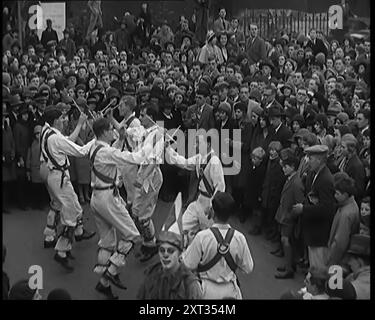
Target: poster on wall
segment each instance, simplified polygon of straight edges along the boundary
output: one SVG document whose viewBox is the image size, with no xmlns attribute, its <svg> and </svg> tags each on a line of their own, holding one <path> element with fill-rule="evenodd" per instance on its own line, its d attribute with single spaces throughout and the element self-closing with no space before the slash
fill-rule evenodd
<svg viewBox="0 0 375 320">
<path fill-rule="evenodd" d="M 38 37 L 41 38 L 42 33 L 46 28 L 46 20 L 51 18 L 52 22 L 52 27 L 57 33 L 59 41 L 63 39 L 63 32 L 66 26 L 66 6 L 65 2 L 44 3 L 40 3 L 42 8 L 43 24 L 41 29 L 38 28 Z"/>
</svg>

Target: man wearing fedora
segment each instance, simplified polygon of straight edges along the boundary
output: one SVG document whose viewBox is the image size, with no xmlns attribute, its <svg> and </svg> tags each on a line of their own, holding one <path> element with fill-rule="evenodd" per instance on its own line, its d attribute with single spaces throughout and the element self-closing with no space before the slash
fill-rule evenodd
<svg viewBox="0 0 375 320">
<path fill-rule="evenodd" d="M 326 268 L 328 249 L 328 242 L 332 223 L 335 212 L 334 183 L 333 177 L 326 164 L 328 149 L 327 145 L 315 145 L 304 150 L 310 159 L 308 163 L 310 169 L 307 175 L 305 186 L 305 193 L 307 197 L 304 203 L 298 203 L 293 206 L 292 213 L 296 217 L 301 215 L 301 226 L 305 242 L 308 247 L 309 262 L 311 267 Z M 316 199 L 318 201 L 312 201 L 312 196 Z"/>
<path fill-rule="evenodd" d="M 271 136 L 270 141 L 279 141 L 282 145 L 284 148 L 289 146 L 290 142 L 289 141 L 292 136 L 292 133 L 290 129 L 282 122 L 281 118 L 283 114 L 283 110 L 281 108 L 275 107 L 271 107 L 268 112 L 268 115 L 271 126 L 270 134 Z"/>
<path fill-rule="evenodd" d="M 120 23 L 120 28 L 117 29 L 114 34 L 114 42 L 116 45 L 118 50 L 121 51 L 125 50 L 127 51 L 129 50 L 130 36 L 130 35 L 127 29 L 125 17 L 123 17 Z"/>
<path fill-rule="evenodd" d="M 370 248 L 370 235 L 355 234 L 351 238 L 349 247 L 344 258 L 343 263 L 349 267 L 351 272 L 344 280 L 341 288 L 331 288 L 327 285 L 326 291 L 331 297 L 335 297 L 347 300 L 370 300 L 371 285 Z"/>
</svg>

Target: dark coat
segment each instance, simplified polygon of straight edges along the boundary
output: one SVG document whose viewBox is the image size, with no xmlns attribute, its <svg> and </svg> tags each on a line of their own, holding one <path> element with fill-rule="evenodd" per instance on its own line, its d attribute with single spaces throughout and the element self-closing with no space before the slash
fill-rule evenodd
<svg viewBox="0 0 375 320">
<path fill-rule="evenodd" d="M 259 209 L 261 204 L 260 198 L 261 196 L 261 191 L 262 191 L 260 187 L 263 183 L 265 177 L 266 169 L 266 162 L 264 159 L 258 167 L 254 167 L 249 158 L 250 167 L 246 179 L 247 183 L 246 184 L 244 194 L 244 203 L 247 208 L 254 209 Z"/>
<path fill-rule="evenodd" d="M 272 160 L 268 160 L 267 168 L 264 181 L 262 187 L 262 207 L 268 209 L 272 209 L 276 210 L 279 205 L 282 189 L 285 183 L 286 179 L 279 161 L 279 158 Z"/>
<path fill-rule="evenodd" d="M 329 169 L 325 166 L 319 173 L 315 180 L 314 184 L 312 185 L 313 180 L 315 176 L 315 172 L 309 172 L 306 181 L 306 194 L 312 192 L 317 195 L 319 203 L 315 205 L 306 202 L 303 207 L 301 222 L 305 243 L 308 246 L 319 247 L 323 247 L 327 246 L 330 233 L 331 226 L 336 209 L 334 193 L 335 193 L 333 179 L 333 177 Z"/>
<path fill-rule="evenodd" d="M 286 181 L 283 187 L 281 194 L 280 203 L 277 212 L 275 216 L 276 221 L 281 224 L 289 224 L 293 223 L 294 219 L 292 213 L 292 206 L 298 203 L 302 203 L 304 199 L 304 190 L 302 184 L 302 182 L 297 173 Z"/>
<path fill-rule="evenodd" d="M 255 64 L 261 60 L 265 60 L 266 58 L 266 48 L 264 40 L 258 36 L 257 36 L 253 43 L 251 38 L 248 39 L 246 45 L 246 52 L 250 64 Z"/>
<path fill-rule="evenodd" d="M 310 39 L 309 41 L 306 46 L 306 47 L 310 47 L 312 49 L 314 56 L 321 52 L 325 54 L 326 58 L 327 56 L 327 48 L 322 40 L 317 38 L 315 41 L 315 45 Z"/>
<path fill-rule="evenodd" d="M 2 172 L 2 182 L 13 181 L 16 179 L 16 170 L 15 149 L 15 145 L 13 135 L 11 128 L 6 124 L 5 127 L 2 131 L 2 157 L 3 161 Z"/>
<path fill-rule="evenodd" d="M 268 133 L 266 137 L 264 137 L 262 128 L 257 124 L 254 129 L 253 134 L 251 140 L 251 144 L 250 149 L 251 153 L 255 148 L 260 147 L 262 147 L 266 153 L 268 150 L 268 146 L 271 141 L 271 136 L 270 129 L 268 129 Z"/>
<path fill-rule="evenodd" d="M 23 158 L 24 162 L 26 162 L 27 154 L 29 146 L 30 148 L 31 142 L 31 131 L 28 123 L 23 122 L 25 121 L 19 120 L 16 124 L 13 131 L 14 133 L 14 137 L 16 153 L 16 157 L 17 161 L 21 156 Z"/>
<path fill-rule="evenodd" d="M 227 161 L 223 161 L 223 157 L 224 153 L 228 154 L 229 158 L 233 156 L 233 149 L 231 146 L 222 148 L 225 144 L 225 141 L 221 141 L 227 137 L 232 140 L 233 140 L 233 130 L 237 128 L 237 124 L 233 119 L 229 118 L 228 119 L 222 128 L 221 123 L 219 126 L 219 133 L 223 133 L 219 135 L 219 141 L 220 159 L 222 162 L 223 167 L 230 167 L 234 164 L 233 163 L 227 164 Z"/>
<path fill-rule="evenodd" d="M 277 132 L 276 132 L 272 127 L 270 136 L 270 141 L 279 141 L 282 145 L 284 148 L 289 146 L 290 144 L 289 140 L 292 136 L 292 133 L 290 129 L 283 124 L 281 124 L 281 126 Z"/>
<path fill-rule="evenodd" d="M 41 40 L 41 44 L 45 47 L 43 48 L 47 49 L 47 43 L 52 40 L 55 40 L 57 44 L 59 42 L 58 38 L 57 33 L 55 30 L 51 29 L 51 31 L 48 31 L 47 29 L 42 32 Z"/>
<path fill-rule="evenodd" d="M 201 128 L 207 131 L 213 128 L 215 128 L 215 120 L 213 112 L 213 107 L 209 105 L 206 104 L 203 109 L 202 113 L 200 116 L 199 120 L 192 120 L 192 117 L 191 117 L 193 113 L 197 114 L 198 112 L 198 108 L 196 104 L 195 104 L 191 106 L 190 106 L 187 111 L 186 118 L 188 119 L 186 123 L 187 123 L 189 128 L 196 128 L 200 129 Z"/>
<path fill-rule="evenodd" d="M 356 154 L 352 157 L 351 157 L 344 167 L 344 172 L 346 172 L 355 182 L 355 188 L 356 190 L 355 199 L 358 203 L 362 197 L 364 193 L 366 185 L 365 186 L 366 180 L 366 175 L 365 170 L 363 164 L 359 158 L 357 154 Z"/>
</svg>

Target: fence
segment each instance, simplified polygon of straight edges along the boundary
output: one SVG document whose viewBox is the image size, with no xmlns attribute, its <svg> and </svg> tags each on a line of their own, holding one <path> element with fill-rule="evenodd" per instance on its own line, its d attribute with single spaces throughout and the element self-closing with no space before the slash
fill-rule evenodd
<svg viewBox="0 0 375 320">
<path fill-rule="evenodd" d="M 252 22 L 258 26 L 260 36 L 266 39 L 270 39 L 274 37 L 278 37 L 282 31 L 286 31 L 289 34 L 302 34 L 307 35 L 310 29 L 314 28 L 323 32 L 323 34 L 328 35 L 328 12 L 318 13 L 309 13 L 292 10 L 279 9 L 257 10 L 246 9 L 243 13 L 244 29 L 245 35 L 249 37 L 249 27 Z"/>
</svg>

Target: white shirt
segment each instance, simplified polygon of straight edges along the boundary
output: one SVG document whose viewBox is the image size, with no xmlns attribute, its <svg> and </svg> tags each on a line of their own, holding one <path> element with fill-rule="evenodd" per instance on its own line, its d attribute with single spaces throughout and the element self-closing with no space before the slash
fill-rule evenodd
<svg viewBox="0 0 375 320">
<path fill-rule="evenodd" d="M 190 171 L 196 171 L 197 177 L 199 177 L 199 171 L 201 163 L 206 163 L 208 155 L 212 154 L 210 162 L 207 165 L 204 171 L 205 176 L 210 184 L 213 188 L 215 193 L 219 191 L 225 192 L 225 183 L 223 170 L 221 162 L 217 155 L 212 152 L 214 151 L 209 152 L 204 158 L 200 153 L 194 156 L 187 159 L 180 155 L 169 146 L 166 150 L 166 158 L 169 164 L 173 164 Z M 202 179 L 199 184 L 199 189 L 204 192 L 207 192 L 207 190 Z"/>
<path fill-rule="evenodd" d="M 52 135 L 48 138 L 48 149 L 51 155 L 61 167 L 66 163 L 69 164 L 68 156 L 79 157 L 83 157 L 87 155 L 91 147 L 95 140 L 92 140 L 84 146 L 80 146 L 75 143 L 68 138 L 63 135 L 58 129 L 51 127 L 47 122 L 43 128 L 42 133 L 51 130 L 57 133 Z M 41 155 L 41 162 L 45 162 L 43 155 L 44 154 L 46 155 L 44 144 L 45 139 L 48 133 L 44 133 L 41 146 L 42 150 Z M 48 160 L 47 163 L 48 168 L 52 169 L 54 166 L 47 155 Z"/>
<path fill-rule="evenodd" d="M 182 253 L 182 260 L 189 269 L 193 270 L 197 269 L 198 265 L 207 263 L 217 254 L 218 244 L 214 235 L 210 229 L 206 229 L 197 233 L 194 239 L 185 252 Z M 233 237 L 230 243 L 230 253 L 232 256 L 235 263 L 240 270 L 247 274 L 251 273 L 254 267 L 254 263 L 245 236 L 235 229 Z M 212 280 L 218 282 L 232 282 L 236 281 L 237 276 L 230 268 L 224 258 L 221 258 L 218 263 L 208 270 L 200 273 L 200 277 Z M 217 227 L 224 239 L 228 229 L 232 227 L 228 224 L 213 224 L 213 227 Z"/>
<path fill-rule="evenodd" d="M 102 145 L 103 147 L 97 152 L 94 163 L 96 170 L 104 175 L 108 177 L 113 178 L 117 175 L 116 183 L 118 183 L 119 172 L 117 171 L 119 166 L 123 166 L 127 163 L 138 164 L 145 160 L 145 155 L 142 149 L 137 152 L 131 153 L 127 151 L 121 151 L 116 148 L 112 147 L 107 143 L 103 141 L 96 140 L 93 144 L 90 149 L 90 159 L 97 146 Z M 101 180 L 97 178 L 95 174 L 91 171 L 91 186 L 102 187 L 109 186 Z"/>
<path fill-rule="evenodd" d="M 155 190 L 152 181 L 154 176 L 160 169 L 160 165 L 163 159 L 162 157 L 164 152 L 164 134 L 161 130 L 161 128 L 156 125 L 146 129 L 146 134 L 145 139 L 142 145 L 140 146 L 145 154 L 145 158 L 142 162 L 138 171 L 138 175 L 143 176 L 143 188 L 147 193 L 150 186 Z M 156 165 L 153 171 L 146 177 L 143 175 L 148 165 Z"/>
</svg>

